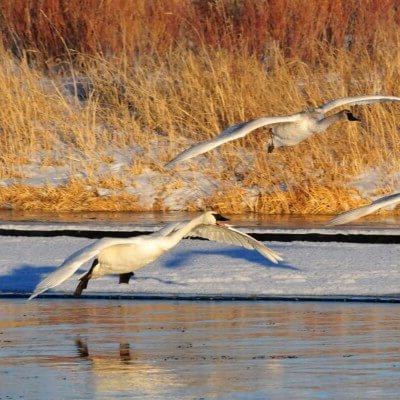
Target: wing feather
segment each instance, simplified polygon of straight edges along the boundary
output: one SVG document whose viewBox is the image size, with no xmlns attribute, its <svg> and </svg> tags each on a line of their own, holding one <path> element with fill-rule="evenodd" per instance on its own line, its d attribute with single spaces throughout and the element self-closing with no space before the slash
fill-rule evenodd
<svg viewBox="0 0 400 400">
<path fill-rule="evenodd" d="M 255 250 L 271 261 L 277 263 L 283 259 L 280 255 L 269 248 L 249 235 L 230 227 L 224 227 L 216 225 L 207 225 L 203 224 L 198 226 L 190 232 L 189 236 L 195 236 L 222 243 L 230 244 L 242 247 L 251 250 Z"/>
<path fill-rule="evenodd" d="M 293 115 L 272 117 L 262 117 L 250 121 L 239 123 L 229 127 L 220 133 L 216 138 L 199 143 L 185 150 L 164 166 L 168 168 L 174 166 L 178 163 L 192 158 L 198 155 L 202 154 L 222 145 L 223 144 L 243 137 L 255 129 L 265 126 L 297 121 L 298 117 L 298 113 Z"/>
<path fill-rule="evenodd" d="M 165 226 L 159 230 L 151 234 L 151 236 L 161 237 L 165 237 L 179 229 L 182 225 L 182 222 L 171 222 L 173 223 L 169 223 Z"/>
<path fill-rule="evenodd" d="M 325 113 L 335 108 L 339 107 L 343 105 L 362 105 L 369 104 L 377 102 L 400 102 L 400 97 L 393 96 L 375 95 L 366 95 L 364 96 L 346 97 L 340 98 L 326 103 L 315 110 L 319 112 Z"/>
<path fill-rule="evenodd" d="M 29 299 L 29 301 L 45 291 L 50 289 L 62 283 L 70 277 L 86 262 L 97 255 L 103 249 L 112 245 L 117 244 L 125 243 L 127 239 L 111 238 L 104 238 L 77 251 L 65 259 L 63 263 L 59 267 L 40 282 L 38 284 Z"/>
<path fill-rule="evenodd" d="M 339 215 L 332 219 L 327 225 L 332 226 L 345 224 L 370 214 L 382 208 L 397 205 L 400 201 L 400 193 L 398 193 L 385 196 L 380 198 L 376 200 L 369 205 L 364 206 L 350 210 Z"/>
</svg>

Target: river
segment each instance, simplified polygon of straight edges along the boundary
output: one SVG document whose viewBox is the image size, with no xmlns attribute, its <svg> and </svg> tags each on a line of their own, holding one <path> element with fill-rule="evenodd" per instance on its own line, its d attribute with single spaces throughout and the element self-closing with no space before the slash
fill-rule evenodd
<svg viewBox="0 0 400 400">
<path fill-rule="evenodd" d="M 275 302 L 154 301 L 45 299 L 29 302 L 23 299 L 0 299 L 0 399 L 144 399 L 336 399 L 397 399 L 400 379 L 400 355 L 399 351 L 400 325 L 399 305 L 393 304 L 322 302 Z"/>
</svg>

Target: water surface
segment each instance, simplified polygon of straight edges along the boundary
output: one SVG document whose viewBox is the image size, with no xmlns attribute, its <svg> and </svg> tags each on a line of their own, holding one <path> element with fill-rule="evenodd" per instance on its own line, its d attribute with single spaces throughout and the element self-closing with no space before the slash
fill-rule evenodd
<svg viewBox="0 0 400 400">
<path fill-rule="evenodd" d="M 143 231 L 158 229 L 162 224 L 173 221 L 181 221 L 193 218 L 200 213 L 186 212 L 88 212 L 53 212 L 14 210 L 0 210 L 0 225 L 2 226 L 7 223 L 26 223 L 32 230 L 32 224 L 39 224 L 43 226 L 53 224 L 62 226 L 83 227 L 89 226 L 93 229 L 122 230 L 132 227 L 140 227 Z M 329 229 L 324 225 L 331 219 L 333 215 L 275 215 L 252 213 L 229 215 L 232 224 L 238 227 L 256 229 L 285 229 L 289 230 L 304 229 Z M 380 230 L 389 229 L 397 230 L 400 224 L 400 215 L 390 215 L 374 214 L 350 223 L 346 228 L 361 229 L 376 229 Z M 345 229 L 342 227 L 328 228 L 331 229 Z"/>
<path fill-rule="evenodd" d="M 121 398 L 178 399 L 329 399 L 334 398 L 397 399 L 400 380 L 400 361 L 399 346 L 400 316 L 398 306 L 389 304 L 263 302 L 205 302 L 74 300 L 41 300 L 29 302 L 15 299 L 1 299 L 0 304 L 0 399 L 117 399 Z"/>
</svg>

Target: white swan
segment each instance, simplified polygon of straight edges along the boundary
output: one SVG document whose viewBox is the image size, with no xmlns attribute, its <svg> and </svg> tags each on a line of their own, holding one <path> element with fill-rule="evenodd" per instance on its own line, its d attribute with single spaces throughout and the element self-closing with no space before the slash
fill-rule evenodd
<svg viewBox="0 0 400 400">
<path fill-rule="evenodd" d="M 220 222 L 228 219 L 212 211 L 208 211 L 190 221 L 182 223 L 173 223 L 150 235 L 143 235 L 130 238 L 104 238 L 75 252 L 65 260 L 57 270 L 51 273 L 37 285 L 29 299 L 32 299 L 45 291 L 62 283 L 70 277 L 86 262 L 95 257 L 93 264 L 89 271 L 82 276 L 74 294 L 79 295 L 86 288 L 89 280 L 106 275 L 120 275 L 119 283 L 128 283 L 134 271 L 146 265 L 155 260 L 178 244 L 186 236 L 197 236 L 219 242 L 231 244 L 251 249 L 256 250 L 271 261 L 277 263 L 283 259 L 279 255 L 252 237 Z"/>
<path fill-rule="evenodd" d="M 181 153 L 164 166 L 171 167 L 182 161 L 188 160 L 196 156 L 209 151 L 223 144 L 245 136 L 249 133 L 258 128 L 266 126 L 273 126 L 272 131 L 272 136 L 268 145 L 268 152 L 271 152 L 275 147 L 288 146 L 292 146 L 297 144 L 314 134 L 323 132 L 332 124 L 340 120 L 355 121 L 361 121 L 348 110 L 343 110 L 327 117 L 324 115 L 329 111 L 335 108 L 345 105 L 357 105 L 368 104 L 378 102 L 396 102 L 400 101 L 400 97 L 376 95 L 366 95 L 368 96 L 345 97 L 334 100 L 314 109 L 286 116 L 261 117 L 250 121 L 239 123 L 227 128 L 215 138 L 195 145 Z"/>
<path fill-rule="evenodd" d="M 399 203 L 400 203 L 400 193 L 398 193 L 385 196 L 380 198 L 368 205 L 356 208 L 340 214 L 327 223 L 328 226 L 331 226 L 345 224 L 352 221 L 362 217 L 370 214 L 382 208 L 388 207 L 393 207 Z"/>
</svg>

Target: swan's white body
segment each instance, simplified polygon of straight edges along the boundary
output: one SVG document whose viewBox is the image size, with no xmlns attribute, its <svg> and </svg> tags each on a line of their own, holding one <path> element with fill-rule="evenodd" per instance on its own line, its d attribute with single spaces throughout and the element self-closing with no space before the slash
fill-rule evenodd
<svg viewBox="0 0 400 400">
<path fill-rule="evenodd" d="M 392 208 L 396 206 L 400 201 L 400 193 L 397 193 L 386 196 L 380 198 L 368 205 L 356 208 L 340 214 L 331 220 L 327 225 L 332 226 L 345 224 L 358 219 L 362 217 L 370 214 L 382 208 Z"/>
<path fill-rule="evenodd" d="M 298 117 L 297 121 L 279 124 L 272 127 L 272 133 L 271 144 L 275 147 L 292 146 L 297 144 L 316 133 L 322 132 L 327 128 L 321 122 L 326 119 L 323 113 L 315 112 L 302 112 L 304 113 L 294 114 Z M 339 114 L 334 114 L 337 115 L 339 120 Z"/>
<path fill-rule="evenodd" d="M 97 256 L 98 264 L 92 268 L 90 279 L 97 278 L 106 275 L 124 274 L 132 272 L 150 263 L 175 246 L 184 236 L 197 236 L 219 242 L 232 244 L 256 250 L 275 264 L 283 259 L 279 255 L 250 236 L 225 225 L 219 225 L 215 216 L 219 214 L 208 211 L 188 222 L 171 224 L 151 235 L 143 235 L 130 238 L 105 238 L 85 247 L 69 256 L 58 269 L 50 274 L 38 284 L 30 298 L 32 299 L 45 291 L 58 285 L 70 277 L 86 262 Z"/>
<path fill-rule="evenodd" d="M 285 116 L 262 117 L 249 121 L 234 125 L 226 129 L 215 138 L 195 145 L 181 153 L 168 163 L 167 162 L 166 167 L 171 167 L 182 161 L 188 160 L 196 156 L 209 151 L 223 144 L 245 136 L 254 130 L 261 127 L 272 126 L 272 136 L 269 144 L 270 148 L 296 145 L 314 134 L 323 132 L 332 124 L 338 121 L 347 119 L 347 114 L 353 115 L 349 111 L 345 110 L 329 116 L 325 116 L 325 114 L 335 108 L 345 105 L 361 105 L 379 102 L 400 102 L 400 97 L 376 95 L 368 95 L 366 96 L 346 97 L 337 99 L 327 103 L 317 108 L 307 111 Z"/>
<path fill-rule="evenodd" d="M 132 272 L 150 263 L 158 258 L 165 252 L 169 250 L 172 244 L 166 240 L 148 240 L 147 238 L 137 237 L 136 240 L 129 243 L 112 245 L 102 250 L 99 254 L 98 258 L 99 264 L 94 268 L 92 278 L 95 278 L 110 274 L 120 274 Z"/>
</svg>

